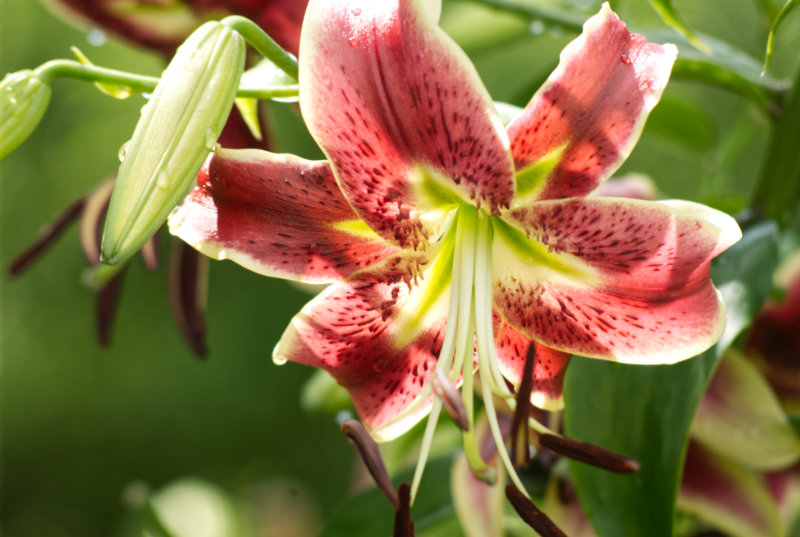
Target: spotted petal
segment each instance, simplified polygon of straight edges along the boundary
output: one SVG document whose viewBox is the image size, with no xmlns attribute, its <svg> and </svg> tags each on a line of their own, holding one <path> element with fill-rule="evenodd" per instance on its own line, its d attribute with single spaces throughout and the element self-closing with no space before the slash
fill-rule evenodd
<svg viewBox="0 0 800 537">
<path fill-rule="evenodd" d="M 448 312 L 451 259 L 451 255 L 442 255 L 411 280 L 404 281 L 421 260 L 414 256 L 388 258 L 378 266 L 354 274 L 344 282 L 329 287 L 305 306 L 288 327 L 273 353 L 276 360 L 287 360 L 325 369 L 349 392 L 360 418 L 378 440 L 389 440 L 405 432 L 429 411 L 433 396 L 398 418 L 399 414 L 419 396 L 434 370 L 443 340 Z"/>
<path fill-rule="evenodd" d="M 435 232 L 422 221 L 419 206 L 436 202 L 443 191 L 455 198 L 472 199 L 493 212 L 509 204 L 514 194 L 513 169 L 507 138 L 489 96 L 466 56 L 420 7 L 422 3 L 414 0 L 357 0 L 341 1 L 319 0 L 310 2 L 301 39 L 300 62 L 300 103 L 308 128 L 329 158 L 339 182 L 352 206 L 379 234 L 403 246 L 419 247 Z"/>
<path fill-rule="evenodd" d="M 710 260 L 739 239 L 741 234 L 734 220 L 725 214 L 698 204 L 677 201 L 657 202 L 598 197 L 537 202 L 508 214 L 506 219 L 518 228 L 498 220 L 495 225 L 494 262 L 494 304 L 508 324 L 525 335 L 551 347 L 576 354 L 635 363 L 670 363 L 697 355 L 718 340 L 725 323 L 724 308 L 709 278 Z"/>
<path fill-rule="evenodd" d="M 561 55 L 559 65 L 521 113 L 508 127 L 516 168 L 520 173 L 521 193 L 532 198 L 551 199 L 586 195 L 611 175 L 628 155 L 640 134 L 648 114 L 659 100 L 678 51 L 673 45 L 659 45 L 648 42 L 643 36 L 631 33 L 605 3 L 600 12 L 585 23 L 582 34 L 565 48 Z"/>
<path fill-rule="evenodd" d="M 397 250 L 375 234 L 360 221 L 344 199 L 334 180 L 329 166 L 323 161 L 309 161 L 289 155 L 282 155 L 256 150 L 234 150 L 218 149 L 200 172 L 197 186 L 170 218 L 170 231 L 207 255 L 216 259 L 228 258 L 258 273 L 309 282 L 335 282 L 351 273 L 383 259 Z"/>
<path fill-rule="evenodd" d="M 499 315 L 495 314 L 495 326 L 496 354 L 502 375 L 518 387 L 521 382 L 525 363 L 525 359 L 531 345 L 535 348 L 534 352 L 533 383 L 531 397 L 531 402 L 536 406 L 546 410 L 555 411 L 563 408 L 563 382 L 570 355 L 538 343 L 521 334 L 499 319 Z"/>
</svg>

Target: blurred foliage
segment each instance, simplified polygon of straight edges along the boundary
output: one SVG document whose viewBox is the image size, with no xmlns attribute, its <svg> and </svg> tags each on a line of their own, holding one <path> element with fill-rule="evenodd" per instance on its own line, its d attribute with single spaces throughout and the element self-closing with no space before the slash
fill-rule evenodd
<svg viewBox="0 0 800 537">
<path fill-rule="evenodd" d="M 296 365 L 275 366 L 267 356 L 290 319 L 311 295 L 295 286 L 255 275 L 226 262 L 212 264 L 208 305 L 210 358 L 198 363 L 180 338 L 168 311 L 165 266 L 152 275 L 135 259 L 124 277 L 121 304 L 110 350 L 95 346 L 94 295 L 79 282 L 85 264 L 74 228 L 22 277 L 2 276 L 1 348 L 2 357 L 3 497 L 0 532 L 9 537 L 92 537 L 182 534 L 169 526 L 168 506 L 191 501 L 219 502 L 241 535 L 278 536 L 276 519 L 296 507 L 300 517 L 333 521 L 327 535 L 351 535 L 354 517 L 364 517 L 362 528 L 389 528 L 391 510 L 374 490 L 349 500 L 354 458 L 333 417 L 301 409 L 301 389 L 312 371 Z M 619 173 L 636 172 L 652 176 L 664 196 L 698 201 L 732 213 L 748 210 L 754 192 L 767 196 L 786 223 L 798 223 L 795 192 L 799 136 L 794 118 L 775 122 L 772 109 L 720 85 L 699 82 L 685 63 L 652 115 L 638 145 Z M 141 96 L 118 102 L 89 85 L 63 79 L 55 82 L 51 104 L 36 133 L 0 166 L 0 261 L 4 267 L 35 238 L 38 228 L 117 169 L 117 150 L 130 136 L 142 105 Z M 600 8 L 597 0 L 485 1 L 446 1 L 441 25 L 466 49 L 495 99 L 522 106 L 556 65 L 561 48 L 575 36 L 575 25 Z M 100 33 L 74 30 L 32 0 L 1 0 L 0 5 L 0 73 L 33 67 L 53 58 L 68 58 L 72 44 L 84 50 L 94 63 L 157 76 L 163 67 L 162 59 L 119 44 Z M 772 0 L 708 1 L 655 2 L 673 11 L 705 43 L 735 44 L 737 59 L 760 69 L 767 37 L 783 2 Z M 432 463 L 417 509 L 425 515 L 417 521 L 425 535 L 460 535 L 450 504 L 440 498 L 448 497 L 447 458 Z M 796 10 L 784 18 L 776 34 L 767 81 L 797 80 L 800 21 Z M 292 106 L 272 103 L 278 150 L 316 159 L 320 154 Z M 647 0 L 618 0 L 610 3 L 631 28 L 679 42 Z M 386 449 L 388 464 L 395 470 L 412 461 L 413 435 Z M 641 422 L 613 429 L 617 435 L 632 434 Z M 790 182 L 769 188 L 772 173 Z M 442 454 L 456 435 L 438 440 Z M 766 82 L 744 77 L 758 89 Z M 704 364 L 687 362 L 684 368 L 695 369 Z M 307 400 L 307 407 L 326 407 Z M 588 368 L 614 365 L 591 363 Z"/>
</svg>

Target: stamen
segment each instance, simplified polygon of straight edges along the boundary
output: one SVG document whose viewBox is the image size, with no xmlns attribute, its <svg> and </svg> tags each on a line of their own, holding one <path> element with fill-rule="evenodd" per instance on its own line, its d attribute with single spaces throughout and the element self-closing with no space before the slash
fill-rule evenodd
<svg viewBox="0 0 800 537">
<path fill-rule="evenodd" d="M 205 358 L 208 352 L 205 340 L 206 327 L 205 316 L 208 270 L 209 260 L 204 256 L 200 256 L 196 250 L 182 241 L 175 240 L 171 247 L 170 256 L 168 286 L 170 304 L 174 318 L 185 340 L 189 346 L 200 359 Z"/>
<path fill-rule="evenodd" d="M 556 524 L 540 510 L 536 506 L 522 491 L 509 484 L 505 489 L 507 498 L 522 519 L 538 533 L 543 537 L 566 537 L 566 534 L 555 525 Z"/>
<path fill-rule="evenodd" d="M 448 312 L 455 312 L 455 318 L 448 318 L 445 334 L 437 363 L 436 368 L 449 373 L 452 367 L 452 360 L 455 347 L 460 294 L 454 291 L 461 286 L 459 279 L 460 275 L 459 265 L 460 255 L 453 254 L 453 260 L 451 283 L 451 293 Z M 427 401 L 433 390 L 432 383 L 428 382 L 411 403 L 410 403 L 390 421 L 383 425 L 379 429 L 389 428 L 396 423 L 405 419 Z M 452 252 L 458 252 L 458 233 L 461 211 L 459 210 L 453 218 L 450 229 L 447 233 L 441 255 L 447 255 L 448 249 L 452 248 Z M 448 241 L 452 241 L 455 245 L 448 246 Z"/>
<path fill-rule="evenodd" d="M 531 405 L 530 400 L 533 382 L 533 369 L 535 358 L 535 345 L 531 342 L 526 354 L 522 378 L 516 400 L 516 406 L 513 417 L 511 429 L 512 459 L 516 466 L 528 467 L 530 463 L 529 447 L 530 443 L 528 421 Z"/>
<path fill-rule="evenodd" d="M 122 278 L 124 271 L 121 271 L 112 277 L 102 288 L 97 295 L 96 300 L 96 317 L 98 340 L 100 346 L 106 349 L 110 344 L 112 327 L 117 308 Z"/>
<path fill-rule="evenodd" d="M 462 430 L 466 431 L 470 429 L 470 425 L 464 405 L 456 388 L 449 380 L 443 370 L 437 369 L 434 374 L 432 380 L 434 392 L 441 401 L 445 409 L 454 421 Z"/>
<path fill-rule="evenodd" d="M 416 496 L 430 451 L 435 431 L 442 405 L 442 401 L 436 398 L 431 409 L 421 443 L 420 452 L 411 485 L 410 494 L 410 500 L 412 504 Z"/>
<path fill-rule="evenodd" d="M 640 467 L 639 462 L 630 457 L 607 450 L 598 446 L 559 435 L 549 434 L 542 434 L 539 438 L 540 445 L 566 457 L 617 473 L 625 474 L 638 471 Z"/>
<path fill-rule="evenodd" d="M 393 537 L 415 537 L 413 522 L 411 516 L 411 499 L 410 488 L 407 483 L 401 483 L 398 488 L 397 494 L 399 498 L 399 504 L 396 510 L 394 525 Z"/>
<path fill-rule="evenodd" d="M 9 269 L 9 272 L 12 276 L 18 274 L 26 268 L 34 261 L 65 231 L 67 227 L 82 211 L 85 205 L 85 198 L 81 198 L 73 203 L 58 216 L 39 236 L 34 243 L 14 259 Z"/>
<path fill-rule="evenodd" d="M 509 458 L 497 418 L 497 416 L 492 397 L 493 395 L 483 375 L 480 376 L 481 382 L 482 392 L 486 414 L 492 436 L 497 448 L 497 452 L 512 482 L 521 492 L 527 496 L 525 489 Z"/>
<path fill-rule="evenodd" d="M 378 446 L 360 422 L 349 418 L 341 424 L 341 431 L 345 434 L 348 441 L 356 450 L 376 483 L 396 510 L 400 510 L 403 506 L 394 488 L 381 456 Z"/>
</svg>

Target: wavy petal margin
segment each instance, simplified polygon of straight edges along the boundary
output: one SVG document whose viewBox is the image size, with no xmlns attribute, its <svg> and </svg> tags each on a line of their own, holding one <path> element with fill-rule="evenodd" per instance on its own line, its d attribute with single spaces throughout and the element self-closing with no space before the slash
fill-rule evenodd
<svg viewBox="0 0 800 537">
<path fill-rule="evenodd" d="M 553 348 L 580 355 L 643 364 L 670 363 L 691 357 L 705 350 L 720 337 L 725 321 L 724 307 L 710 280 L 710 260 L 742 237 L 738 225 L 728 215 L 688 201 L 651 202 L 616 198 L 589 198 L 537 202 L 511 213 L 507 219 L 526 231 L 528 236 L 510 225 L 497 222 L 494 246 L 494 305 L 509 324 L 524 335 Z"/>
<path fill-rule="evenodd" d="M 329 158 L 342 189 L 353 207 L 380 235 L 405 247 L 423 246 L 430 234 L 416 210 L 419 204 L 426 204 L 423 182 L 433 181 L 462 199 L 472 199 L 492 212 L 509 205 L 514 194 L 513 167 L 507 137 L 489 96 L 468 58 L 413 0 L 382 1 L 362 0 L 339 1 L 321 0 L 310 2 L 301 39 L 300 66 L 300 104 L 309 130 Z"/>
<path fill-rule="evenodd" d="M 444 336 L 449 306 L 451 256 L 441 256 L 416 277 L 407 280 L 420 260 L 414 257 L 397 256 L 386 260 L 379 266 L 354 274 L 344 282 L 329 287 L 304 307 L 284 333 L 273 354 L 277 361 L 290 361 L 325 369 L 348 391 L 360 418 L 378 441 L 390 440 L 405 432 L 427 414 L 433 401 L 432 394 L 412 412 L 397 420 L 397 415 L 416 399 L 434 372 Z"/>
<path fill-rule="evenodd" d="M 198 185 L 169 217 L 170 231 L 209 257 L 220 259 L 230 259 L 257 273 L 312 283 L 321 283 L 337 281 L 399 251 L 379 237 L 360 221 L 343 197 L 326 162 L 305 160 L 291 155 L 269 153 L 265 151 L 217 149 L 198 175 Z"/>
<path fill-rule="evenodd" d="M 623 23 L 605 3 L 598 14 L 592 17 L 584 24 L 583 33 L 563 50 L 558 67 L 534 96 L 519 117 L 507 127 L 516 167 L 520 172 L 556 154 L 559 162 L 542 179 L 529 195 L 539 199 L 552 199 L 587 195 L 611 175 L 630 153 L 641 132 L 648 114 L 658 101 L 668 80 L 677 52 L 675 45 L 660 45 L 648 42 L 643 36 L 629 33 Z"/>
</svg>

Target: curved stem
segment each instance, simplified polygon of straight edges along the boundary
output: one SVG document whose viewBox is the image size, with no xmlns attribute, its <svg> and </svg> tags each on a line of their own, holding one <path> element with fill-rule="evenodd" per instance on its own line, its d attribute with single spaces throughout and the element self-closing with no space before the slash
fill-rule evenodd
<svg viewBox="0 0 800 537">
<path fill-rule="evenodd" d="M 71 60 L 51 60 L 36 68 L 35 72 L 42 81 L 48 84 L 53 80 L 61 77 L 122 86 L 138 93 L 149 93 L 154 91 L 160 79 L 156 77 L 145 76 L 103 67 L 85 64 Z M 260 99 L 285 98 L 297 97 L 299 90 L 297 83 L 283 86 L 261 87 L 240 87 L 237 92 L 237 97 L 243 97 Z"/>
<path fill-rule="evenodd" d="M 244 17 L 236 15 L 232 15 L 222 19 L 221 23 L 241 34 L 247 41 L 252 46 L 261 54 L 294 79 L 298 80 L 298 65 L 296 57 L 285 50 L 279 45 L 260 27 L 252 21 Z"/>
</svg>

